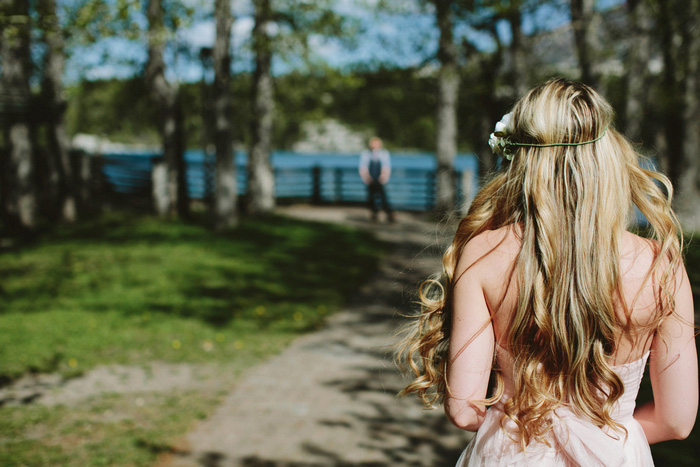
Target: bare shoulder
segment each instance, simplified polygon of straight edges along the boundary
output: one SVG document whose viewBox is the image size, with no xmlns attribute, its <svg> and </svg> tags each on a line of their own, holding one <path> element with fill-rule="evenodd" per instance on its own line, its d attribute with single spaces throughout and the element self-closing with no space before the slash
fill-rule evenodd
<svg viewBox="0 0 700 467">
<path fill-rule="evenodd" d="M 626 230 L 621 237 L 619 247 L 621 266 L 621 273 L 636 271 L 640 273 L 645 273 L 649 271 L 659 251 L 659 244 L 654 240 L 642 237 Z"/>
<path fill-rule="evenodd" d="M 520 226 L 513 224 L 495 230 L 491 230 L 483 232 L 475 236 L 466 244 L 459 260 L 458 270 L 464 270 L 470 268 L 487 269 L 495 272 L 509 266 L 513 263 L 519 252 L 521 243 Z"/>
</svg>

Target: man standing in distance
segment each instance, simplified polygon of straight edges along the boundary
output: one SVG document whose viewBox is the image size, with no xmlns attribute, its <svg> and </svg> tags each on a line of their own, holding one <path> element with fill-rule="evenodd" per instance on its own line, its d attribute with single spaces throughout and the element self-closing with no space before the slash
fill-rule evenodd
<svg viewBox="0 0 700 467">
<path fill-rule="evenodd" d="M 372 137 L 369 142 L 369 149 L 362 152 L 360 158 L 359 169 L 359 173 L 363 181 L 368 186 L 368 202 L 371 213 L 371 217 L 372 221 L 377 221 L 379 209 L 377 205 L 377 197 L 380 198 L 382 206 L 386 213 L 388 222 L 394 222 L 394 217 L 385 192 L 385 185 L 389 180 L 391 172 L 390 156 L 387 150 L 383 149 L 383 144 L 381 139 L 377 137 Z"/>
</svg>

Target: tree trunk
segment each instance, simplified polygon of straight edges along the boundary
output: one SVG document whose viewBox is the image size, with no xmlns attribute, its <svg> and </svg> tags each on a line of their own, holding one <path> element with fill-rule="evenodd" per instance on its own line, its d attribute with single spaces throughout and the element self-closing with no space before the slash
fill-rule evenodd
<svg viewBox="0 0 700 467">
<path fill-rule="evenodd" d="M 528 72 L 525 54 L 524 40 L 525 40 L 522 30 L 522 13 L 520 7 L 520 2 L 514 2 L 515 6 L 508 14 L 508 21 L 511 31 L 511 40 L 510 49 L 512 62 L 511 81 L 513 88 L 514 98 L 518 100 L 528 89 L 528 81 L 527 76 Z"/>
<path fill-rule="evenodd" d="M 271 11 L 270 0 L 255 0 L 255 25 L 253 31 L 253 46 L 256 59 L 256 65 L 253 84 L 253 118 L 251 135 L 252 139 L 248 167 L 248 197 L 247 208 L 250 213 L 269 213 L 275 208 L 275 187 L 274 174 L 270 161 L 270 157 L 274 104 L 274 95 L 272 78 L 270 72 L 272 52 L 270 38 L 267 31 L 268 23 L 271 18 Z"/>
<path fill-rule="evenodd" d="M 684 136 L 682 146 L 681 169 L 677 189 L 677 203 L 679 219 L 686 230 L 695 231 L 700 230 L 700 161 L 697 154 L 700 147 L 700 83 L 699 79 L 700 71 L 700 0 L 688 0 L 686 4 L 686 9 L 684 16 L 686 22 L 685 37 L 688 45 L 685 49 L 687 54 L 686 69 L 684 75 L 685 82 L 684 91 L 684 107 L 683 112 Z"/>
<path fill-rule="evenodd" d="M 440 33 L 438 56 L 440 67 L 438 78 L 438 88 L 436 150 L 437 167 L 436 180 L 436 200 L 435 209 L 437 213 L 442 214 L 453 212 L 456 207 L 456 184 L 454 168 L 454 161 L 457 149 L 457 102 L 459 87 L 459 77 L 457 61 L 457 52 L 453 37 L 453 17 L 450 0 L 434 0 L 436 8 L 436 18 Z"/>
<path fill-rule="evenodd" d="M 30 94 L 29 79 L 30 35 L 29 2 L 25 0 L 0 0 L 0 16 L 10 19 L 0 25 L 2 36 L 1 51 L 3 99 L 2 108 L 5 119 L 5 140 L 9 146 L 2 164 L 2 212 L 5 224 L 9 230 L 20 231 L 35 228 L 37 220 L 37 204 L 35 180 L 35 165 L 29 118 L 29 106 Z"/>
<path fill-rule="evenodd" d="M 651 22 L 650 12 L 645 0 L 628 0 L 627 3 L 632 35 L 626 63 L 627 67 L 627 76 L 625 116 L 625 135 L 635 142 L 642 142 L 643 136 L 642 132 L 649 85 L 649 65 L 651 58 L 651 40 L 650 36 Z"/>
<path fill-rule="evenodd" d="M 215 222 L 217 229 L 229 228 L 236 225 L 238 220 L 237 203 L 237 190 L 234 155 L 232 149 L 232 134 L 231 115 L 232 111 L 230 81 L 230 39 L 233 20 L 231 12 L 230 0 L 216 0 L 215 8 L 216 24 L 216 38 L 213 52 L 215 73 L 214 82 L 214 94 L 215 130 L 214 141 L 216 152 Z"/>
<path fill-rule="evenodd" d="M 39 0 L 38 5 L 41 16 L 46 48 L 43 88 L 45 100 L 47 104 L 49 144 L 50 156 L 53 160 L 52 165 L 58 169 L 58 206 L 61 219 L 67 222 L 74 222 L 77 217 L 75 176 L 70 157 L 70 143 L 66 130 L 64 117 L 66 106 L 66 102 L 63 95 L 63 86 L 62 81 L 65 61 L 64 40 L 58 23 L 55 0 Z"/>
<path fill-rule="evenodd" d="M 146 67 L 146 75 L 153 101 L 158 107 L 160 111 L 163 154 L 167 168 L 169 203 L 167 207 L 168 214 L 176 214 L 186 218 L 189 213 L 189 207 L 185 174 L 184 147 L 184 118 L 180 100 L 178 84 L 167 81 L 165 75 L 165 65 L 163 57 L 166 41 L 167 32 L 163 22 L 162 0 L 149 0 L 147 9 L 148 27 L 148 61 Z"/>
<path fill-rule="evenodd" d="M 682 47 L 676 45 L 683 42 L 681 31 L 682 23 L 674 16 L 675 12 L 674 5 L 670 2 L 661 0 L 656 3 L 659 10 L 658 23 L 662 55 L 664 64 L 662 80 L 662 86 L 665 99 L 662 102 L 662 111 L 664 123 L 665 151 L 659 155 L 659 162 L 671 180 L 675 188 L 678 189 L 679 179 L 683 170 L 682 155 L 682 143 L 684 139 L 684 126 L 682 111 L 684 107 L 683 90 L 684 81 L 681 79 L 685 57 Z"/>
<path fill-rule="evenodd" d="M 494 154 L 488 143 L 490 133 L 494 131 L 496 123 L 503 117 L 498 112 L 499 106 L 497 95 L 497 87 L 503 64 L 504 47 L 501 41 L 495 23 L 489 29 L 490 34 L 496 45 L 495 51 L 489 55 L 480 53 L 474 58 L 481 61 L 479 68 L 479 81 L 485 85 L 485 91 L 480 101 L 481 112 L 479 117 L 480 139 L 479 149 L 477 153 L 479 157 L 478 163 L 478 173 L 481 180 L 485 180 L 498 167 L 498 156 Z"/>
<path fill-rule="evenodd" d="M 579 80 L 591 86 L 596 87 L 598 83 L 597 75 L 594 70 L 593 65 L 596 53 L 596 38 L 591 27 L 594 11 L 594 0 L 571 0 L 570 5 L 571 19 L 574 36 L 575 47 L 578 58 L 581 75 Z"/>
</svg>

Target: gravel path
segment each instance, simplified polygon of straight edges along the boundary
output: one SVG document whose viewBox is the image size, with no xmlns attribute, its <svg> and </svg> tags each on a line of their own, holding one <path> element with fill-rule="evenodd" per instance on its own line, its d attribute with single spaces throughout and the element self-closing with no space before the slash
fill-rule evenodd
<svg viewBox="0 0 700 467">
<path fill-rule="evenodd" d="M 159 464 L 170 466 L 432 466 L 453 465 L 467 442 L 469 434 L 452 427 L 441 410 L 425 411 L 415 399 L 396 399 L 395 395 L 402 386 L 402 380 L 391 361 L 392 345 L 401 320 L 396 313 L 410 309 L 416 284 L 439 268 L 439 247 L 450 233 L 450 228 L 441 229 L 417 216 L 400 213 L 397 224 L 370 224 L 365 210 L 295 206 L 281 210 L 286 214 L 302 218 L 345 223 L 373 230 L 381 238 L 394 244 L 395 248 L 382 264 L 380 271 L 353 298 L 346 309 L 334 315 L 323 329 L 298 339 L 281 354 L 248 371 L 210 418 L 201 422 L 184 438 L 176 451 L 161 458 Z"/>
</svg>

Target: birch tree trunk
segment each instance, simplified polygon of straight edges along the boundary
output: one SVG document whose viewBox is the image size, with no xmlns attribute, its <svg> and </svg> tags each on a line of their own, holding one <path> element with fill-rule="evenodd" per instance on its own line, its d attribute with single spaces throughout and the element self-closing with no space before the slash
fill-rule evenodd
<svg viewBox="0 0 700 467">
<path fill-rule="evenodd" d="M 268 29 L 272 14 L 270 0 L 255 0 L 255 25 L 252 34 L 256 65 L 253 82 L 253 117 L 251 133 L 252 139 L 248 165 L 248 193 L 247 208 L 250 213 L 258 214 L 271 212 L 275 207 L 275 183 L 273 170 L 270 161 L 270 157 L 274 104 L 274 95 L 272 78 L 270 70 L 271 66 L 272 50 Z"/>
<path fill-rule="evenodd" d="M 47 103 L 49 144 L 50 156 L 53 160 L 51 165 L 57 168 L 58 176 L 58 203 L 60 216 L 63 221 L 73 222 L 77 219 L 76 190 L 74 172 L 70 158 L 70 144 L 65 125 L 65 116 L 66 103 L 63 93 L 63 86 L 62 82 L 65 62 L 64 41 L 58 22 L 55 0 L 39 0 L 38 7 L 41 16 L 46 50 L 44 65 L 43 93 Z"/>
<path fill-rule="evenodd" d="M 230 83 L 231 79 L 230 65 L 231 61 L 230 52 L 230 39 L 233 20 L 230 0 L 216 0 L 215 6 L 216 28 L 216 36 L 213 53 L 215 74 L 214 81 L 214 99 L 215 124 L 214 141 L 216 153 L 215 224 L 217 229 L 229 228 L 236 225 L 238 221 L 237 202 L 238 197 L 236 179 L 234 156 L 232 148 L 232 133 L 231 116 L 232 112 Z"/>
<path fill-rule="evenodd" d="M 4 126 L 5 140 L 9 147 L 2 164 L 2 214 L 7 228 L 15 232 L 35 228 L 37 220 L 37 202 L 35 180 L 35 165 L 29 118 L 30 89 L 29 84 L 30 31 L 29 2 L 25 0 L 0 0 L 0 16 L 9 20 L 0 24 L 2 41 L 0 48 L 2 67 L 2 84 L 5 96 L 3 105 L 6 121 Z"/>
<path fill-rule="evenodd" d="M 434 0 L 437 23 L 440 33 L 438 52 L 440 67 L 438 78 L 438 89 L 436 147 L 437 170 L 436 175 L 436 200 L 435 209 L 437 213 L 444 214 L 452 212 L 456 207 L 456 184 L 454 168 L 454 161 L 457 149 L 457 101 L 459 89 L 459 77 L 457 61 L 457 50 L 453 36 L 453 15 L 450 0 Z"/>
<path fill-rule="evenodd" d="M 581 75 L 579 80 L 591 86 L 596 87 L 598 83 L 597 75 L 594 70 L 593 64 L 595 60 L 596 52 L 596 39 L 593 31 L 591 27 L 594 13 L 594 0 L 571 0 L 570 4 L 571 18 L 574 37 L 575 47 L 578 58 Z"/>
<path fill-rule="evenodd" d="M 178 85 L 167 81 L 165 74 L 164 51 L 167 40 L 167 32 L 163 22 L 162 0 L 149 0 L 147 9 L 148 27 L 148 61 L 146 67 L 146 76 L 152 98 L 160 110 L 163 147 L 163 154 L 167 168 L 168 199 L 167 212 L 158 212 L 158 215 L 177 214 L 185 218 L 189 213 L 189 207 L 185 174 L 184 147 L 184 125 Z"/>
</svg>

